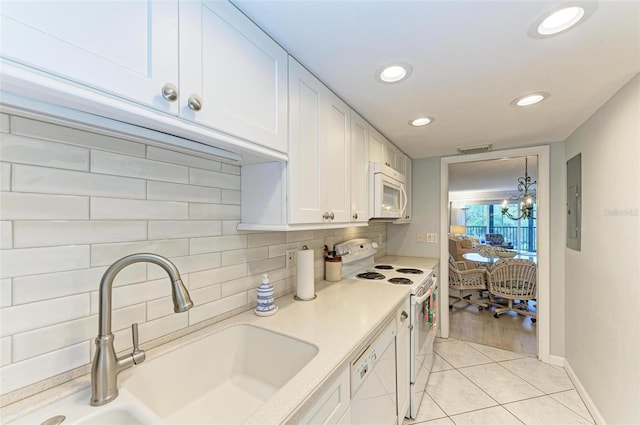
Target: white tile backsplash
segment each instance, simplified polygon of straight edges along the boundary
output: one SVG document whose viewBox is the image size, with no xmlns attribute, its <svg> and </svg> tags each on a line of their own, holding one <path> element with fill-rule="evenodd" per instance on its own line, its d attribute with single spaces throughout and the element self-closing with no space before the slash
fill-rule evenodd
<svg viewBox="0 0 640 425">
<path fill-rule="evenodd" d="M 122 257 L 133 254 L 143 252 L 155 253 L 167 257 L 175 257 L 189 255 L 188 239 L 171 239 L 169 240 L 161 240 L 126 243 L 120 243 L 93 245 L 91 247 L 91 266 L 93 267 L 111 264 Z"/>
<path fill-rule="evenodd" d="M 146 182 L 141 179 L 97 174 L 86 172 L 74 171 L 24 165 L 12 165 L 12 191 L 27 192 L 75 195 L 91 195 L 123 198 L 142 199 L 146 198 Z"/>
<path fill-rule="evenodd" d="M 0 132 L 5 133 L 9 133 L 10 129 L 10 119 L 9 115 L 3 113 L 1 114 L 0 115 Z"/>
<path fill-rule="evenodd" d="M 221 169 L 221 163 L 217 161 L 190 155 L 152 146 L 147 146 L 147 158 L 159 161 L 199 168 L 206 170 L 219 172 Z M 231 174 L 239 174 L 239 172 L 231 172 L 227 170 L 222 171 Z"/>
<path fill-rule="evenodd" d="M 139 241 L 147 239 L 147 221 L 14 221 L 14 238 L 15 248 L 39 247 L 64 244 L 65 245 L 118 242 L 125 241 Z"/>
<path fill-rule="evenodd" d="M 240 217 L 240 190 L 241 168 L 205 156 L 191 155 L 110 136 L 100 130 L 79 129 L 24 117 L 0 115 L 3 134 L 0 168 L 0 258 L 0 405 L 5 394 L 89 363 L 96 335 L 100 280 L 110 264 L 121 256 L 146 250 L 167 256 L 176 264 L 195 304 L 188 313 L 174 314 L 171 298 L 171 286 L 165 272 L 156 265 L 139 263 L 126 267 L 117 274 L 113 289 L 113 324 L 116 351 L 131 348 L 131 322 L 139 322 L 141 343 L 146 343 L 218 316 L 255 307 L 255 288 L 260 285 L 262 272 L 268 272 L 278 295 L 295 290 L 295 268 L 284 269 L 284 251 L 289 248 L 298 249 L 305 245 L 318 250 L 314 273 L 319 280 L 323 274 L 321 248 L 325 244 L 367 235 L 381 242 L 386 241 L 386 226 L 378 224 L 363 228 L 286 232 L 249 232 L 236 230 Z"/>
<path fill-rule="evenodd" d="M 0 249 L 9 249 L 13 248 L 13 222 L 9 221 L 0 221 Z"/>
<path fill-rule="evenodd" d="M 218 220 L 199 220 L 195 221 L 148 221 L 148 233 L 149 239 L 165 239 L 191 237 L 200 237 L 217 236 L 222 234 L 222 221 Z"/>
<path fill-rule="evenodd" d="M 167 181 L 181 183 L 188 183 L 189 179 L 189 171 L 188 167 L 156 161 L 101 151 L 93 150 L 91 153 L 91 172 L 97 173 L 132 177 L 153 180 Z"/>
<path fill-rule="evenodd" d="M 4 220 L 85 220 L 89 219 L 89 197 L 34 194 L 13 192 L 0 192 L 0 217 Z"/>
<path fill-rule="evenodd" d="M 91 219 L 96 220 L 136 220 L 140 219 L 153 220 L 179 220 L 188 218 L 188 204 L 184 202 L 156 201 L 102 198 L 97 198 L 91 197 Z"/>
<path fill-rule="evenodd" d="M 65 144 L 33 139 L 25 137 L 12 135 L 5 135 L 0 138 L 0 157 L 4 161 L 15 163 L 38 165 L 57 168 L 84 171 L 89 171 L 89 149 Z"/>
<path fill-rule="evenodd" d="M 64 272 L 18 277 L 13 279 L 13 304 L 17 305 L 94 291 L 98 291 L 101 279 L 108 266 L 89 268 Z M 146 281 L 147 277 L 147 264 L 133 264 L 117 274 L 114 284 L 115 287 L 127 284 Z"/>
<path fill-rule="evenodd" d="M 0 328 L 0 336 L 13 335 L 42 327 L 49 326 L 59 323 L 72 320 L 89 315 L 90 307 L 90 300 L 88 294 L 82 294 L 67 297 L 15 306 L 0 309 L 0 316 L 2 324 Z"/>
<path fill-rule="evenodd" d="M 0 278 L 11 277 L 24 276 L 36 274 L 81 269 L 89 266 L 89 246 L 61 246 L 42 248 L 35 248 L 4 250 L 0 258 Z"/>
<path fill-rule="evenodd" d="M 10 364 L 12 360 L 11 356 L 12 346 L 12 341 L 10 336 L 0 338 L 0 367 L 6 366 L 6 365 Z"/>
<path fill-rule="evenodd" d="M 132 156 L 141 157 L 145 156 L 146 146 L 143 144 L 73 128 L 16 116 L 11 116 L 11 133 L 39 139 L 58 141 L 62 143 L 76 145 L 89 148 L 101 149 L 111 152 L 116 152 Z"/>
<path fill-rule="evenodd" d="M 0 191 L 9 191 L 11 188 L 11 164 L 4 162 L 0 162 Z"/>
<path fill-rule="evenodd" d="M 147 187 L 147 191 L 148 199 L 153 200 L 164 200 L 181 201 L 207 203 L 221 203 L 221 189 L 201 186 L 195 186 L 184 184 L 167 183 L 163 182 L 149 181 Z"/>
<path fill-rule="evenodd" d="M 90 358 L 90 351 L 89 340 L 84 342 L 20 362 L 10 364 L 2 368 L 2 393 L 5 394 L 13 391 L 28 385 L 87 364 Z"/>
</svg>

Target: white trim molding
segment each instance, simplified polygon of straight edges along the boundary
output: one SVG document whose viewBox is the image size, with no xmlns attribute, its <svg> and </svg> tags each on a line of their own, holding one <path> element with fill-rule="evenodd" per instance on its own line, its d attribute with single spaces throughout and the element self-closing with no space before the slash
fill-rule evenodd
<svg viewBox="0 0 640 425">
<path fill-rule="evenodd" d="M 461 155 L 441 158 L 441 167 L 440 232 L 442 236 L 440 242 L 440 252 L 441 264 L 447 264 L 448 252 L 448 214 L 449 196 L 448 192 L 449 184 L 449 164 L 528 156 L 538 155 L 537 204 L 538 259 L 537 336 L 537 342 L 538 358 L 545 363 L 550 363 L 550 201 L 550 146 L 544 145 L 531 147 L 488 152 L 479 154 Z M 443 338 L 449 338 L 449 318 L 448 309 L 444 309 L 445 303 L 441 303 L 441 334 Z M 449 300 L 449 290 L 448 285 L 442 284 L 440 288 L 441 294 L 441 300 Z M 448 282 L 448 267 L 441 267 L 441 282 Z"/>
</svg>

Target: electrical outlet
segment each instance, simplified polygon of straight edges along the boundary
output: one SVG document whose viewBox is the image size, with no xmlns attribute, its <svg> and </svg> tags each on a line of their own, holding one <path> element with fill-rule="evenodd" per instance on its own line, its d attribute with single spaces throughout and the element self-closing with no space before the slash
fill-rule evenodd
<svg viewBox="0 0 640 425">
<path fill-rule="evenodd" d="M 285 251 L 285 268 L 293 267 L 296 263 L 296 252 L 294 249 L 290 249 Z"/>
<path fill-rule="evenodd" d="M 417 243 L 424 243 L 424 237 L 423 233 L 417 233 L 416 235 L 416 239 Z"/>
<path fill-rule="evenodd" d="M 427 243 L 437 243 L 437 233 L 427 233 Z"/>
</svg>

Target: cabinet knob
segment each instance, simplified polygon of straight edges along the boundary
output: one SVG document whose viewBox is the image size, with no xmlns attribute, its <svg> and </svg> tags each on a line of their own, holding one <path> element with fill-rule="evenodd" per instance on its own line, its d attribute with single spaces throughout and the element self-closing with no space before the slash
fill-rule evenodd
<svg viewBox="0 0 640 425">
<path fill-rule="evenodd" d="M 179 95 L 179 92 L 176 86 L 170 83 L 166 83 L 162 88 L 162 97 L 168 101 L 173 102 L 177 100 Z"/>
<path fill-rule="evenodd" d="M 202 108 L 202 100 L 199 96 L 195 95 L 191 95 L 188 99 L 187 103 L 189 108 L 193 110 L 194 111 L 200 111 Z"/>
<path fill-rule="evenodd" d="M 332 220 L 336 217 L 335 216 L 334 212 L 331 212 L 329 218 L 330 216 L 331 221 Z"/>
<path fill-rule="evenodd" d="M 322 217 L 326 220 L 330 218 L 330 214 L 327 212 L 325 212 Z"/>
<path fill-rule="evenodd" d="M 401 322 L 404 322 L 408 317 L 408 313 L 407 315 L 406 311 L 402 311 L 400 318 L 401 316 Z"/>
<path fill-rule="evenodd" d="M 353 219 L 356 220 L 358 219 L 358 213 L 354 213 L 353 215 Z"/>
</svg>

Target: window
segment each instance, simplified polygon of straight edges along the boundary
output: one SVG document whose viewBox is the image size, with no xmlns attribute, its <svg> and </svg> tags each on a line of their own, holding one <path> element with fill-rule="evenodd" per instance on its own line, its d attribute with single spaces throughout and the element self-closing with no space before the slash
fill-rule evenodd
<svg viewBox="0 0 640 425">
<path fill-rule="evenodd" d="M 502 234 L 506 242 L 511 242 L 515 249 L 525 251 L 536 252 L 537 248 L 536 227 L 536 220 L 524 219 L 516 221 L 502 215 L 502 204 L 501 203 L 488 203 L 470 204 L 466 206 L 466 234 L 479 238 L 482 243 L 487 233 L 498 233 Z M 513 214 L 517 214 L 518 204 L 510 204 L 509 209 Z M 534 217 L 537 217 L 537 208 L 534 204 Z"/>
</svg>

